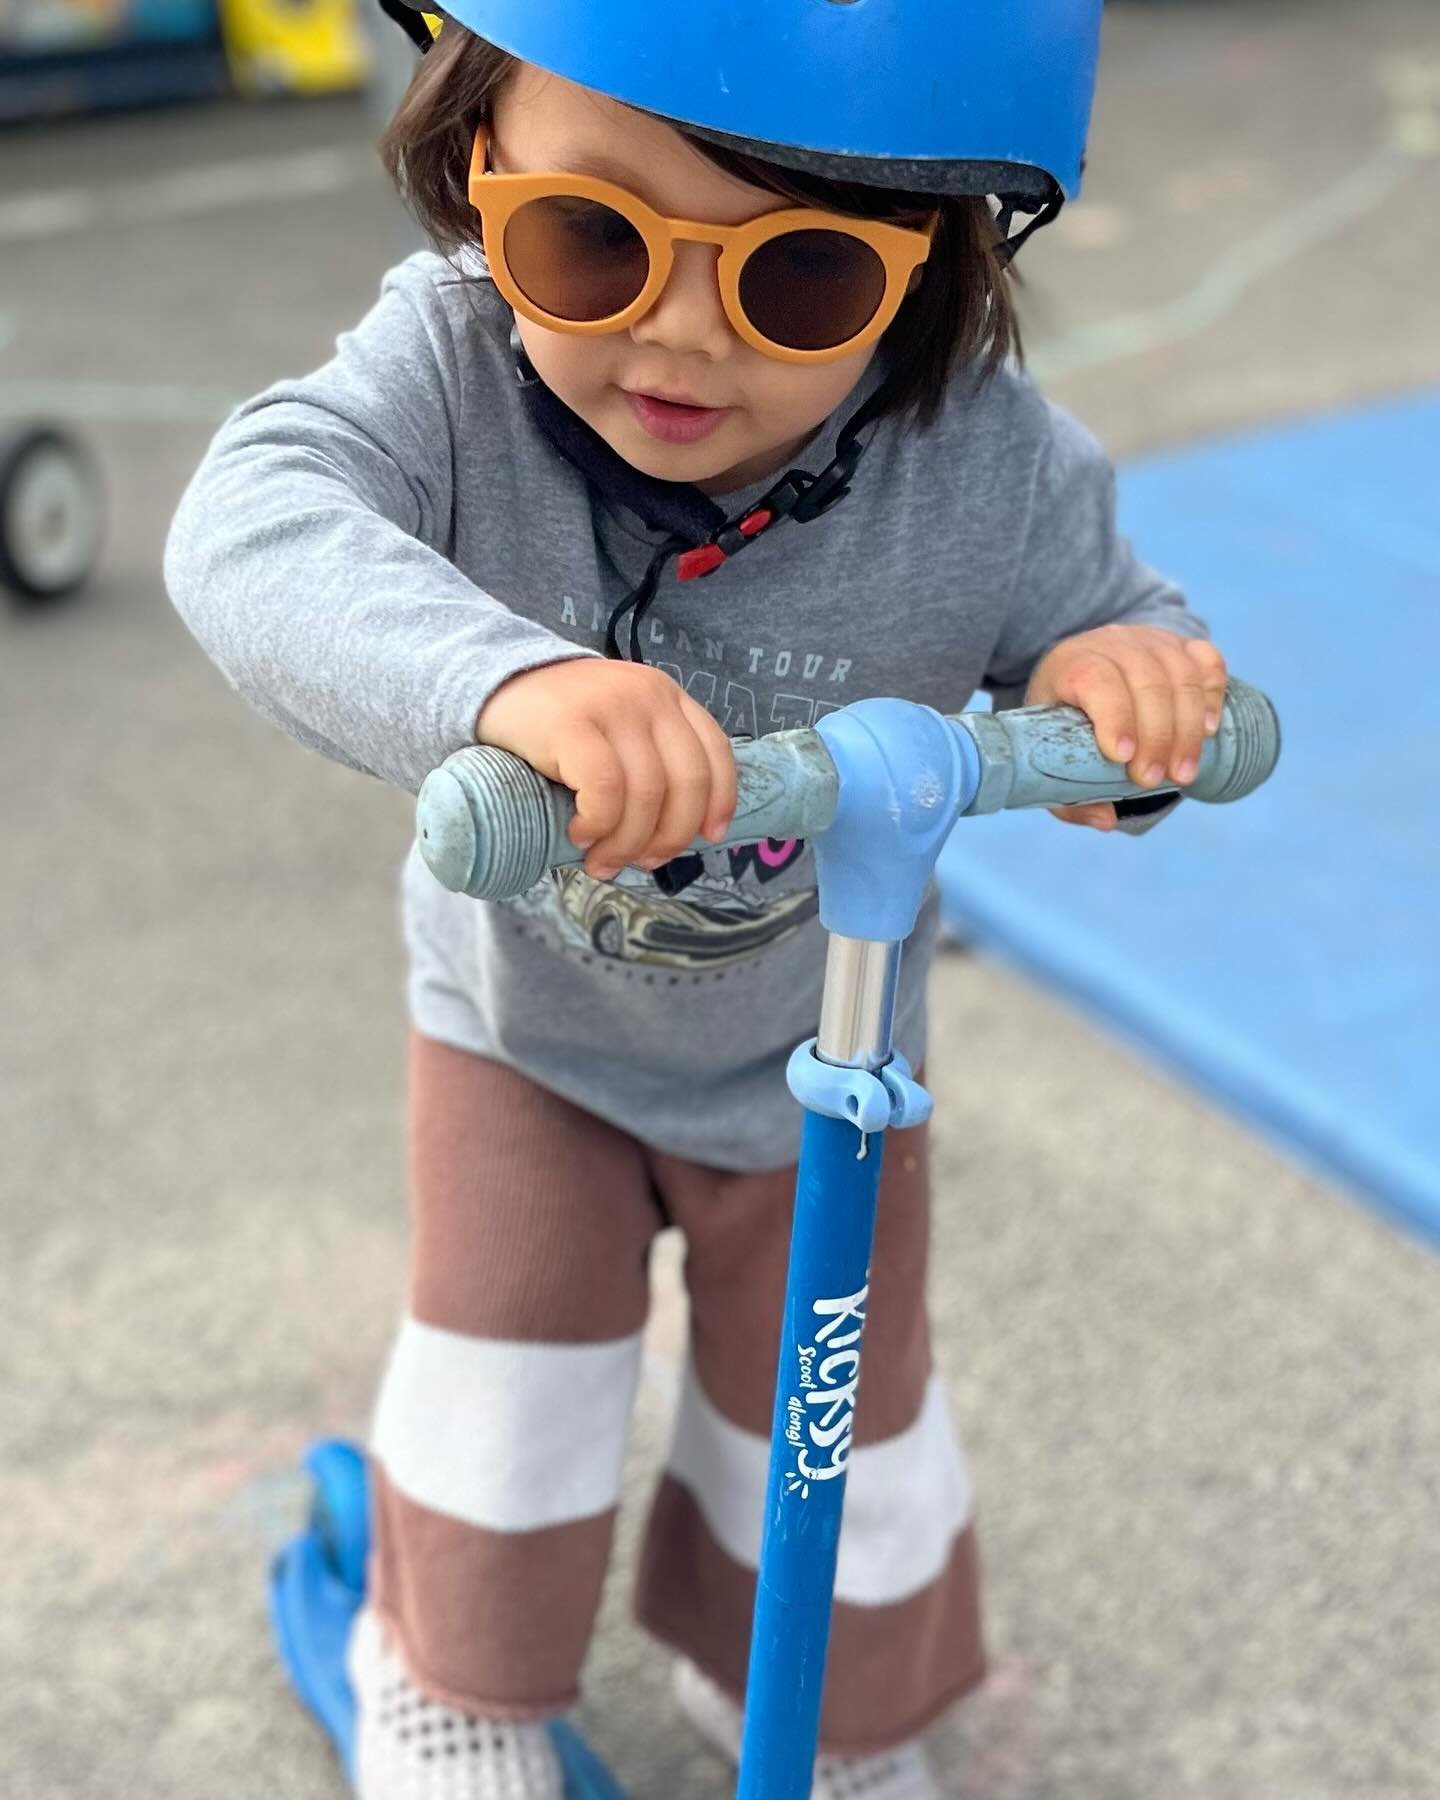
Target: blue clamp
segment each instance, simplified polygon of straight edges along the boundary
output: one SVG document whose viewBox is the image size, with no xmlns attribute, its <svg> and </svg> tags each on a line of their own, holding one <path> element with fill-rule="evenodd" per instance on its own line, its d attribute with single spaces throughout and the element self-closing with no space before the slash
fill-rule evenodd
<svg viewBox="0 0 1440 1800">
<path fill-rule="evenodd" d="M 863 1133 L 874 1134 L 892 1127 L 900 1129 L 925 1123 L 933 1109 L 933 1097 L 915 1079 L 907 1059 L 896 1050 L 888 1064 L 877 1073 L 823 1062 L 815 1053 L 817 1037 L 811 1037 L 797 1047 L 788 1061 L 787 1082 L 793 1095 L 807 1110 L 853 1124 Z"/>
</svg>

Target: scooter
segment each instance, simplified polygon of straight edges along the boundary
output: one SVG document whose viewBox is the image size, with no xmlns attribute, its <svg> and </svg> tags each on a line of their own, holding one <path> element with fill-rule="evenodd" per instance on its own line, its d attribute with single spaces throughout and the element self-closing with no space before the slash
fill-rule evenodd
<svg viewBox="0 0 1440 1800">
<path fill-rule="evenodd" d="M 730 843 L 807 838 L 815 847 L 822 923 L 830 934 L 818 1032 L 793 1051 L 787 1080 L 805 1115 L 779 1359 L 770 1462 L 745 1705 L 737 1800 L 808 1800 L 811 1790 L 885 1132 L 923 1123 L 933 1103 L 891 1041 L 902 946 L 914 927 L 935 861 L 956 821 L 996 811 L 1117 799 L 1144 792 L 1101 754 L 1086 716 L 1067 706 L 945 716 L 917 703 L 869 698 L 827 716 L 812 730 L 781 732 L 737 747 L 738 801 Z M 344 1672 L 344 1649 L 364 1592 L 369 1526 L 364 1458 L 350 1444 L 318 1443 L 306 1459 L 315 1487 L 310 1523 L 274 1560 L 270 1607 L 282 1658 L 301 1697 L 326 1729 L 353 1779 L 355 1709 Z M 450 890 L 496 901 L 521 895 L 549 869 L 583 860 L 567 835 L 574 797 L 507 752 L 477 745 L 454 754 L 425 781 L 416 807 L 420 851 L 434 875 Z M 1265 695 L 1232 678 L 1217 735 L 1208 742 L 1186 797 L 1216 804 L 1241 799 L 1269 778 L 1279 757 L 1279 720 Z M 566 1779 L 566 1800 L 625 1800 L 613 1778 L 573 1728 L 561 1720 L 551 1727 Z"/>
</svg>

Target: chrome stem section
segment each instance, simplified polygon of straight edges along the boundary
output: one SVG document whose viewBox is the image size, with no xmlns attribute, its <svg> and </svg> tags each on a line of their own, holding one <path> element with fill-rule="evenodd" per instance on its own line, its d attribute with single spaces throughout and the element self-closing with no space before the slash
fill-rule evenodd
<svg viewBox="0 0 1440 1800">
<path fill-rule="evenodd" d="M 827 964 L 815 1054 L 830 1064 L 876 1072 L 889 1062 L 892 1052 L 893 1025 L 902 943 L 862 940 L 831 933 L 829 940 Z"/>
</svg>

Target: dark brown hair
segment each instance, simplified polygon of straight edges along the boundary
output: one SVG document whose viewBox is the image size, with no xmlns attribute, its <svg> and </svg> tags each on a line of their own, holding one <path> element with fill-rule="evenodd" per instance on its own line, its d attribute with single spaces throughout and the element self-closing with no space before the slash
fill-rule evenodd
<svg viewBox="0 0 1440 1800">
<path fill-rule="evenodd" d="M 999 234 L 987 202 L 981 198 L 936 196 L 820 177 L 717 145 L 675 127 L 722 171 L 798 204 L 816 205 L 844 214 L 914 225 L 939 210 L 939 224 L 918 287 L 904 302 L 879 346 L 887 362 L 887 413 L 927 424 L 937 415 L 947 382 L 961 367 L 972 366 L 982 379 L 1021 347 L 1007 271 L 998 252 Z M 491 116 L 496 96 L 519 64 L 511 55 L 448 21 L 433 49 L 426 54 L 380 145 L 383 161 L 408 204 L 436 246 L 447 252 L 479 242 L 479 219 L 467 197 L 470 156 L 476 126 Z"/>
</svg>

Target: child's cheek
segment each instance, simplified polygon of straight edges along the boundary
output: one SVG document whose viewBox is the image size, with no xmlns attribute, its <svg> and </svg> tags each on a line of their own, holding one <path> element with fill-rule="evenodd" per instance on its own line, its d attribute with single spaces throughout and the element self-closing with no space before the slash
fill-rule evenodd
<svg viewBox="0 0 1440 1800">
<path fill-rule="evenodd" d="M 541 380 L 576 413 L 590 421 L 608 386 L 613 386 L 614 349 L 605 338 L 591 339 L 549 330 L 526 320 L 517 318 L 517 326 L 524 349 Z"/>
<path fill-rule="evenodd" d="M 874 354 L 868 349 L 820 365 L 798 365 L 764 357 L 755 376 L 757 390 L 756 413 L 776 429 L 777 439 L 810 431 L 837 409 L 865 374 Z"/>
</svg>

